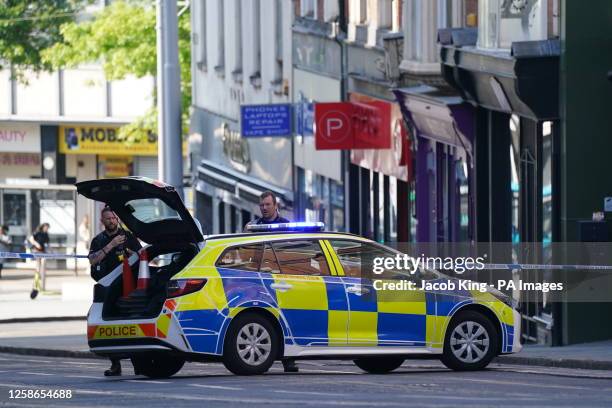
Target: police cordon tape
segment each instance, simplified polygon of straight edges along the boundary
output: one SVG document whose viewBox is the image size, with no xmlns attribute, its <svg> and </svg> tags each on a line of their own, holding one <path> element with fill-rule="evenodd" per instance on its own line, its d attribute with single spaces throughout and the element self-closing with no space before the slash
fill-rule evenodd
<svg viewBox="0 0 612 408">
<path fill-rule="evenodd" d="M 4 252 L 0 252 L 0 259 L 62 259 L 85 258 L 88 258 L 88 255 L 78 255 L 64 254 L 42 253 L 26 253 Z"/>
<path fill-rule="evenodd" d="M 562 265 L 532 264 L 484 264 L 484 270 L 535 270 L 541 269 L 548 270 L 612 270 L 612 265 Z"/>
<path fill-rule="evenodd" d="M 549 270 L 612 270 L 612 265 L 562 265 L 532 264 L 516 264 L 484 264 L 483 270 L 536 270 L 540 269 Z M 0 252 L 0 259 L 70 259 L 79 258 L 84 259 L 88 258 L 88 255 L 54 254 L 50 253 L 26 253 L 4 252 Z"/>
</svg>

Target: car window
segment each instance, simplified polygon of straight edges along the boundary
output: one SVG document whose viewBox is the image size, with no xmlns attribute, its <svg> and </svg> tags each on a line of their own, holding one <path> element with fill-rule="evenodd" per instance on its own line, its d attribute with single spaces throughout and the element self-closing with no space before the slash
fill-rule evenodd
<svg viewBox="0 0 612 408">
<path fill-rule="evenodd" d="M 395 257 L 396 253 L 383 247 L 363 242 L 348 240 L 330 240 L 329 242 L 336 253 L 341 264 L 344 270 L 345 276 L 361 278 L 362 277 L 375 277 L 381 279 L 395 279 L 399 277 L 398 272 L 402 278 L 407 278 L 409 274 L 404 273 L 392 270 L 386 270 L 380 275 L 376 275 L 372 273 L 374 258 L 381 257 Z"/>
<path fill-rule="evenodd" d="M 124 206 L 131 212 L 133 217 L 142 222 L 147 223 L 158 221 L 163 219 L 174 218 L 181 219 L 178 213 L 161 200 L 156 198 L 150 198 L 146 199 L 129 200 Z"/>
<path fill-rule="evenodd" d="M 446 275 L 436 270 L 419 267 L 414 272 L 414 265 L 409 264 L 408 269 L 394 269 L 384 268 L 381 274 L 373 274 L 374 258 L 379 257 L 385 257 L 395 258 L 398 253 L 390 249 L 383 246 L 350 240 L 330 240 L 329 242 L 336 253 L 343 268 L 346 276 L 363 278 L 386 279 L 418 279 L 427 280 L 443 278 L 449 278 Z"/>
<path fill-rule="evenodd" d="M 227 248 L 218 259 L 215 266 L 222 268 L 257 272 L 259 269 L 260 262 L 262 258 L 263 246 L 262 244 L 250 244 Z"/>
<path fill-rule="evenodd" d="M 329 268 L 325 257 L 321 247 L 317 240 L 298 240 L 294 241 L 273 242 L 272 247 L 277 258 L 281 273 L 285 274 L 300 275 L 329 275 Z"/>
<path fill-rule="evenodd" d="M 260 268 L 260 272 L 271 273 L 280 273 L 280 268 L 275 254 L 270 244 L 266 242 L 264 249 L 261 262 Z"/>
</svg>

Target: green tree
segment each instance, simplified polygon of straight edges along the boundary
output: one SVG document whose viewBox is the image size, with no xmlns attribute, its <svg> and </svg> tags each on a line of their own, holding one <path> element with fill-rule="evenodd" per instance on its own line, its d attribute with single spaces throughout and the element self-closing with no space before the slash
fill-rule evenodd
<svg viewBox="0 0 612 408">
<path fill-rule="evenodd" d="M 120 80 L 129 75 L 140 77 L 151 75 L 155 76 L 157 71 L 156 26 L 156 12 L 153 1 L 116 1 L 99 12 L 89 21 L 65 23 L 60 28 L 63 40 L 43 52 L 43 60 L 56 68 L 69 68 L 90 62 L 101 62 L 107 79 L 112 80 Z M 188 110 L 191 102 L 190 39 L 190 24 L 189 13 L 185 12 L 179 18 L 179 59 L 181 78 L 183 124 L 184 132 L 188 121 Z M 119 137 L 130 143 L 139 141 L 150 132 L 157 133 L 157 110 L 154 106 L 150 111 L 134 122 L 119 129 Z"/>
<path fill-rule="evenodd" d="M 0 70 L 12 65 L 15 76 L 21 77 L 26 69 L 37 71 L 53 69 L 51 64 L 41 58 L 41 51 L 57 43 L 61 43 L 63 37 L 60 32 L 60 25 L 74 21 L 76 14 L 89 1 L 81 0 L 40 0 L 36 1 L 18 0 L 0 0 Z"/>
</svg>

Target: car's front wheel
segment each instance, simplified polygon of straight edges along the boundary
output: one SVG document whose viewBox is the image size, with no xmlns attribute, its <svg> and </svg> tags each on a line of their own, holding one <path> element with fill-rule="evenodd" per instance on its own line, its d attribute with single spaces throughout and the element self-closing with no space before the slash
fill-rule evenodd
<svg viewBox="0 0 612 408">
<path fill-rule="evenodd" d="M 376 374 L 384 374 L 392 371 L 400 367 L 404 360 L 403 358 L 391 357 L 371 357 L 369 358 L 365 358 L 355 359 L 354 362 L 356 366 L 369 373 Z"/>
<path fill-rule="evenodd" d="M 161 353 L 153 353 L 151 354 L 141 355 L 133 357 L 132 361 L 134 365 L 135 372 L 146 376 L 150 378 L 167 378 L 177 373 L 183 367 L 185 360 L 179 357 Z"/>
<path fill-rule="evenodd" d="M 479 370 L 485 368 L 497 354 L 498 342 L 498 333 L 490 319 L 484 315 L 475 311 L 460 312 L 452 319 L 446 332 L 443 354 L 440 360 L 449 368 L 459 371 Z"/>
<path fill-rule="evenodd" d="M 223 362 L 226 368 L 233 373 L 239 375 L 248 375 L 263 374 L 270 368 L 274 361 L 278 356 L 280 344 L 275 328 L 268 319 L 260 315 L 252 313 L 237 316 L 229 327 L 224 345 Z"/>
</svg>

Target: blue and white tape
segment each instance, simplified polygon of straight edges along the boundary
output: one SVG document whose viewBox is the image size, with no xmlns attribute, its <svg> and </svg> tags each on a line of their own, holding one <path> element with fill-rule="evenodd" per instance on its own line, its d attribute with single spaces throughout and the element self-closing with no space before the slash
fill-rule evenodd
<svg viewBox="0 0 612 408">
<path fill-rule="evenodd" d="M 612 265 L 567 265 L 535 264 L 485 264 L 482 269 L 489 270 L 612 270 Z M 0 259 L 72 259 L 79 258 L 84 259 L 88 258 L 88 255 L 56 254 L 58 253 L 27 253 L 5 252 L 0 252 Z"/>
<path fill-rule="evenodd" d="M 0 259 L 62 259 L 88 258 L 88 255 L 76 255 L 66 254 L 44 253 L 26 253 L 4 252 L 0 252 Z"/>
<path fill-rule="evenodd" d="M 612 270 L 612 265 L 569 265 L 547 264 L 485 264 L 483 269 L 488 270 Z"/>
</svg>

